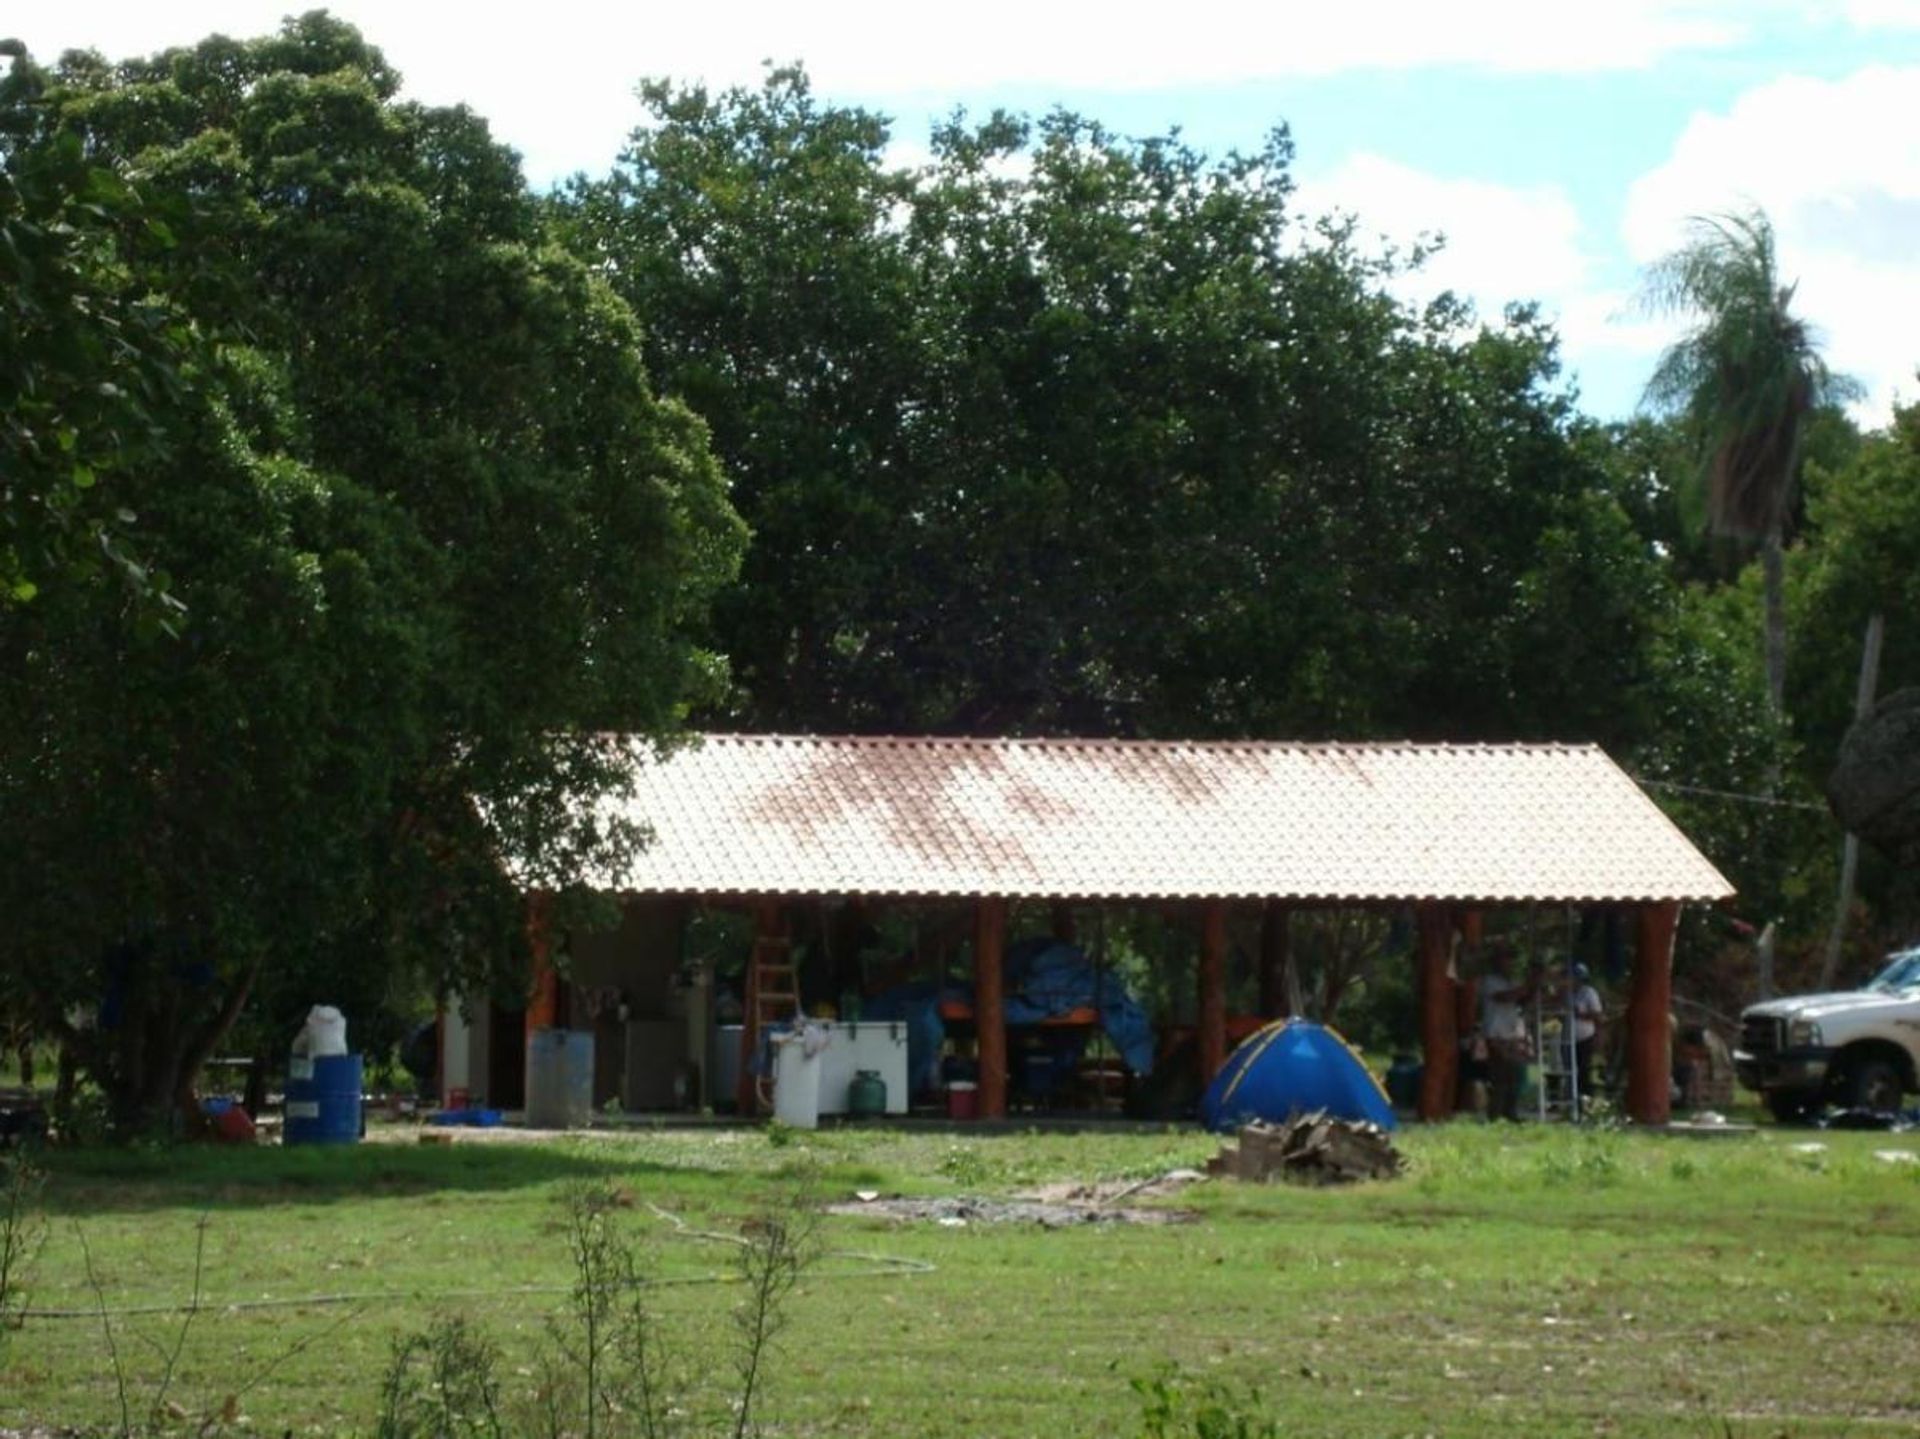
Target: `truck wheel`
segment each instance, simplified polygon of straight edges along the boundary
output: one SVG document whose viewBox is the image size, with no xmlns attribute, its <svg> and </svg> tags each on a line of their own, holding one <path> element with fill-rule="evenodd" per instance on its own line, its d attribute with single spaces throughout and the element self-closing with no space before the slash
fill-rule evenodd
<svg viewBox="0 0 1920 1439">
<path fill-rule="evenodd" d="M 1902 1077 L 1894 1065 L 1884 1060 L 1863 1058 L 1850 1064 L 1843 1083 L 1843 1091 L 1850 1106 L 1879 1113 L 1898 1112 L 1903 1095 Z"/>
<path fill-rule="evenodd" d="M 1807 1122 L 1820 1104 L 1820 1096 L 1800 1091 L 1767 1091 L 1764 1096 L 1766 1107 L 1776 1121 L 1789 1124 Z"/>
</svg>

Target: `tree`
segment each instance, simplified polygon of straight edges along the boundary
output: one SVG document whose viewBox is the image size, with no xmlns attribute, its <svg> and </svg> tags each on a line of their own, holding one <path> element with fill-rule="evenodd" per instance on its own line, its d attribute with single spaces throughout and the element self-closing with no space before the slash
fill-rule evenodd
<svg viewBox="0 0 1920 1439">
<path fill-rule="evenodd" d="M 1659 577 L 1554 384 L 1552 333 L 1524 311 L 1489 327 L 1452 302 L 1414 313 L 1385 292 L 1393 266 L 1362 253 L 1351 222 L 1317 223 L 1292 212 L 1291 140 L 1283 129 L 1252 153 L 1210 158 L 1173 136 L 1131 140 L 1073 113 L 941 123 L 919 170 L 889 167 L 883 118 L 819 102 L 798 71 L 779 70 L 751 91 L 642 87 L 652 113 L 608 181 L 579 183 L 559 204 L 570 239 L 645 316 L 652 372 L 708 419 L 756 539 L 740 588 L 717 611 L 716 643 L 738 662 L 727 718 L 753 727 L 1016 733 L 1630 738 L 1648 649 L 1640 598 Z"/>
<path fill-rule="evenodd" d="M 371 994 L 393 968 L 475 995 L 525 976 L 522 888 L 565 889 L 642 838 L 636 827 L 597 803 L 618 790 L 626 756 L 610 732 L 666 742 L 723 673 L 695 638 L 708 599 L 735 569 L 743 538 L 698 420 L 649 391 L 632 311 L 550 239 L 513 159 L 470 113 L 404 104 L 385 60 L 349 26 L 311 14 L 258 41 L 219 40 L 123 65 L 71 55 L 56 75 L 42 145 L 77 137 L 91 157 L 193 207 L 191 234 L 161 253 L 112 252 L 135 292 L 162 296 L 209 338 L 160 450 L 140 463 L 142 537 L 186 608 L 179 638 L 142 630 L 99 576 L 0 615 L 0 666 L 21 679 L 0 697 L 0 831 L 21 839 L 0 880 L 0 964 L 31 975 L 44 1022 L 64 1029 L 127 1126 L 154 1123 L 186 1095 L 196 1066 L 247 1007 L 286 1017 L 342 988 Z"/>
<path fill-rule="evenodd" d="M 914 584 L 909 554 L 917 477 L 904 450 L 921 360 L 914 334 L 920 307 L 898 220 L 912 184 L 885 161 L 888 124 L 870 111 L 820 102 L 799 69 L 778 68 L 755 90 L 709 91 L 652 80 L 639 88 L 653 122 L 634 131 L 613 175 L 577 185 L 557 208 L 578 253 L 605 271 L 644 322 L 645 362 L 660 386 L 703 417 L 732 482 L 732 497 L 756 535 L 740 578 L 716 608 L 715 646 L 730 657 L 737 686 L 726 717 L 758 727 L 861 728 L 889 723 L 873 672 L 885 665 L 891 587 Z"/>
<path fill-rule="evenodd" d="M 1920 613 L 1920 407 L 1897 408 L 1890 427 L 1861 441 L 1839 464 L 1808 463 L 1807 510 L 1809 541 L 1791 569 L 1789 598 L 1794 624 L 1805 638 L 1794 656 L 1795 722 L 1809 766 L 1816 774 L 1837 763 L 1842 767 L 1826 786 L 1844 823 L 1857 814 L 1859 803 L 1840 804 L 1840 795 L 1897 793 L 1899 767 L 1866 740 L 1879 728 L 1897 728 L 1897 696 L 1906 689 L 1909 714 L 1920 678 L 1920 633 L 1912 617 Z M 1920 916 L 1920 902 L 1911 865 L 1901 863 L 1902 845 L 1884 822 L 1865 827 L 1880 853 L 1867 855 L 1862 891 L 1879 922 L 1879 932 L 1861 935 L 1869 960 L 1911 933 Z M 1853 726 L 1857 687 L 1853 664 L 1866 624 L 1876 614 L 1884 617 L 1884 645 L 1880 658 L 1878 694 L 1889 712 L 1879 725 Z M 1851 726 L 1864 732 L 1844 745 Z M 1913 837 L 1907 838 L 1903 855 L 1911 859 Z"/>
<path fill-rule="evenodd" d="M 1708 524 L 1718 533 L 1760 544 L 1764 578 L 1766 678 L 1768 699 L 1776 716 L 1784 716 L 1786 669 L 1784 547 L 1801 471 L 1803 437 L 1807 420 L 1818 408 L 1839 403 L 1856 392 L 1853 382 L 1828 370 L 1809 326 L 1790 310 L 1797 287 L 1780 281 L 1773 229 L 1765 214 L 1756 211 L 1694 220 L 1690 241 L 1649 268 L 1643 281 L 1642 302 L 1650 312 L 1691 316 L 1694 326 L 1664 352 L 1645 390 L 1645 404 L 1683 419 L 1700 461 Z"/>
<path fill-rule="evenodd" d="M 0 43 L 11 65 L 0 81 L 0 307 L 0 590 L 0 609 L 29 602 L 58 577 L 104 565 L 118 575 L 156 624 L 170 621 L 165 586 L 126 547 L 140 497 L 126 488 L 131 472 L 163 447 L 166 413 L 177 402 L 181 367 L 193 352 L 192 329 L 174 306 L 138 290 L 118 256 L 123 249 L 149 254 L 174 243 L 168 209 L 114 169 L 90 161 L 77 134 L 52 134 L 45 75 L 14 40 Z"/>
</svg>

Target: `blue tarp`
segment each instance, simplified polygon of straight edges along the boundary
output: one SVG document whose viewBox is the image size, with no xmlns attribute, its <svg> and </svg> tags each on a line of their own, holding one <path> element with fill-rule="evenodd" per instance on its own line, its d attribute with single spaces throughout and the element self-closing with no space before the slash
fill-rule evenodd
<svg viewBox="0 0 1920 1439">
<path fill-rule="evenodd" d="M 1141 1077 L 1151 1072 L 1154 1056 L 1153 1030 L 1142 1008 L 1111 974 L 1102 974 L 1076 945 L 1045 939 L 1024 942 L 1009 948 L 1006 967 L 1006 1022 L 1011 1025 L 1031 1024 L 1079 1008 L 1093 1008 L 1099 1013 L 1101 1026 L 1131 1072 Z"/>
<path fill-rule="evenodd" d="M 1308 1020 L 1280 1020 L 1262 1028 L 1240 1045 L 1208 1087 L 1201 1101 L 1201 1120 L 1211 1130 L 1228 1130 L 1251 1120 L 1282 1121 L 1292 1115 L 1321 1110 L 1344 1119 L 1370 1121 L 1390 1130 L 1397 1124 L 1389 1099 L 1370 1071 L 1338 1035 Z"/>
<path fill-rule="evenodd" d="M 1100 1024 L 1131 1072 L 1143 1076 L 1151 1071 L 1154 1054 L 1152 1027 L 1140 1006 L 1113 975 L 1100 973 L 1078 946 L 1041 938 L 1010 947 L 1006 959 L 1004 1016 L 1008 1026 L 1032 1025 L 1081 1007 L 1098 1011 Z M 909 1084 L 914 1091 L 937 1087 L 945 1028 L 938 1011 L 942 999 L 972 1004 L 973 996 L 969 989 L 921 983 L 902 986 L 862 1002 L 862 1019 L 905 1022 L 908 1027 Z M 1078 1059 L 1078 1044 L 1070 1055 L 1059 1056 L 1067 1063 Z"/>
<path fill-rule="evenodd" d="M 940 1087 L 941 1054 L 946 1029 L 939 1015 L 939 1004 L 944 992 L 935 983 L 923 982 L 902 985 L 861 1002 L 861 1021 L 902 1022 L 907 1026 L 908 1048 L 908 1090 L 910 1095 Z"/>
</svg>

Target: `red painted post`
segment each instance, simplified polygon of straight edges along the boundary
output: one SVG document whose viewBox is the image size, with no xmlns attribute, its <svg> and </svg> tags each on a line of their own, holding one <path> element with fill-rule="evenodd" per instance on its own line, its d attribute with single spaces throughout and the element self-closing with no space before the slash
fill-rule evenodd
<svg viewBox="0 0 1920 1439">
<path fill-rule="evenodd" d="M 534 892 L 527 897 L 526 929 L 532 954 L 532 985 L 524 1018 L 524 1032 L 530 1037 L 536 1029 L 553 1027 L 558 1020 L 559 977 L 551 964 L 551 896 L 544 892 Z"/>
<path fill-rule="evenodd" d="M 981 897 L 976 901 L 974 958 L 975 966 L 975 993 L 974 1014 L 979 1066 L 979 1112 L 982 1118 L 1002 1118 L 1006 1115 L 1008 1082 L 1007 1040 L 1004 1013 L 1004 983 L 1003 966 L 1008 903 L 999 897 Z"/>
<path fill-rule="evenodd" d="M 1448 973 L 1453 949 L 1453 926 L 1446 908 L 1435 905 L 1420 905 L 1416 911 L 1423 1067 L 1418 1113 L 1424 1121 L 1444 1120 L 1454 1114 L 1458 1087 L 1459 1033 L 1456 1020 L 1455 999 L 1456 980 Z"/>
<path fill-rule="evenodd" d="M 1628 1035 L 1628 1078 L 1626 1104 L 1628 1116 L 1637 1124 L 1665 1125 L 1671 1117 L 1671 968 L 1679 906 L 1674 901 L 1640 906 L 1636 918 L 1636 942 L 1627 1015 Z"/>
<path fill-rule="evenodd" d="M 1227 941 L 1226 906 L 1224 901 L 1213 900 L 1206 903 L 1203 915 L 1198 984 L 1198 1038 L 1202 1086 L 1209 1084 L 1226 1062 L 1226 959 Z"/>
</svg>

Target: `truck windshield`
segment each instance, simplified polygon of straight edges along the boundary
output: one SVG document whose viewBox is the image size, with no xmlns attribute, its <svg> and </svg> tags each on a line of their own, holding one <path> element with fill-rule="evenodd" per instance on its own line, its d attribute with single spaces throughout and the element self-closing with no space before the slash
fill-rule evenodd
<svg viewBox="0 0 1920 1439">
<path fill-rule="evenodd" d="M 1871 990 L 1887 992 L 1920 986 L 1920 948 L 1899 953 L 1891 958 L 1891 962 L 1866 986 Z"/>
</svg>

